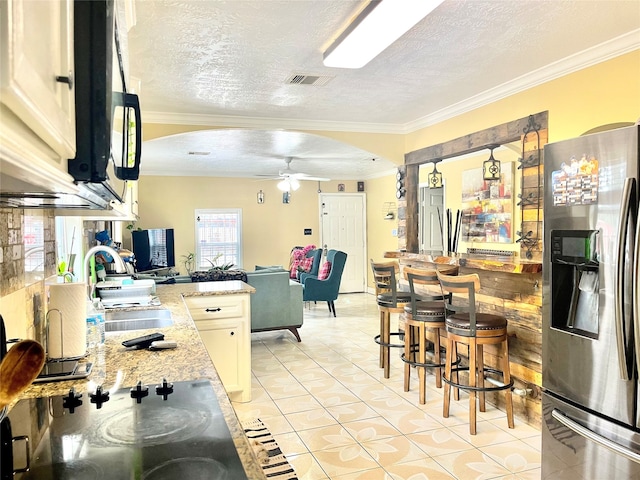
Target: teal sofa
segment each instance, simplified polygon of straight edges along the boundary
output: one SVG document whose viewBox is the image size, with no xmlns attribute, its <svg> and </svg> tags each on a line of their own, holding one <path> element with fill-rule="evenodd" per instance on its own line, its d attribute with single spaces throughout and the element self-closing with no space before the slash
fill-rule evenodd
<svg viewBox="0 0 640 480">
<path fill-rule="evenodd" d="M 296 337 L 297 341 L 302 341 L 297 330 L 303 325 L 303 288 L 301 284 L 290 279 L 290 273 L 279 266 L 264 267 L 256 266 L 256 270 L 252 272 L 247 272 L 247 283 L 255 288 L 256 292 L 250 295 L 251 311 L 251 332 L 257 332 L 286 329 L 290 331 Z"/>
</svg>

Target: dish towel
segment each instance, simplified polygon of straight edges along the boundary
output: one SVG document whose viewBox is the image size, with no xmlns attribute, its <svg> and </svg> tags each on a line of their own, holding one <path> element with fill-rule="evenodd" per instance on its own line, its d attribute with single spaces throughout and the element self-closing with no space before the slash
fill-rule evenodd
<svg viewBox="0 0 640 480">
<path fill-rule="evenodd" d="M 244 423 L 244 431 L 251 445 L 254 449 L 265 474 L 269 479 L 282 480 L 297 480 L 298 478 L 294 470 L 287 460 L 269 431 L 259 418 Z"/>
</svg>

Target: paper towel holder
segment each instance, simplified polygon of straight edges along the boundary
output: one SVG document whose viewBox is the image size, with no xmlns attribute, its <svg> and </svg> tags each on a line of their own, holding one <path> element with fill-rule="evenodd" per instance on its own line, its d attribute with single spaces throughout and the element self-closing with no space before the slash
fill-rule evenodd
<svg viewBox="0 0 640 480">
<path fill-rule="evenodd" d="M 52 312 L 57 312 L 59 317 L 60 325 L 60 351 L 61 355 L 64 355 L 63 317 L 63 313 L 58 309 L 53 308 L 47 311 L 45 316 L 46 326 L 46 340 L 45 344 L 46 352 L 46 357 L 47 361 L 56 361 L 73 360 L 77 360 L 84 357 L 84 355 L 69 357 L 51 358 L 49 355 L 49 342 L 50 338 L 49 331 L 50 323 L 49 314 Z"/>
</svg>

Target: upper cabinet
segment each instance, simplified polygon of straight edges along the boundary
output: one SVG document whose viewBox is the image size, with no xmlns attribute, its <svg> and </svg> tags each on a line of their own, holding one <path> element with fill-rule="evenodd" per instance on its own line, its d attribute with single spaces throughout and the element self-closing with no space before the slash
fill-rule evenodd
<svg viewBox="0 0 640 480">
<path fill-rule="evenodd" d="M 67 159 L 75 157 L 75 111 L 73 29 L 73 0 L 55 1 L 13 0 L 0 2 L 0 169 L 4 177 L 9 175 L 19 189 L 21 181 L 34 188 L 43 187 L 50 191 L 74 193 L 73 179 L 67 172 Z"/>
</svg>

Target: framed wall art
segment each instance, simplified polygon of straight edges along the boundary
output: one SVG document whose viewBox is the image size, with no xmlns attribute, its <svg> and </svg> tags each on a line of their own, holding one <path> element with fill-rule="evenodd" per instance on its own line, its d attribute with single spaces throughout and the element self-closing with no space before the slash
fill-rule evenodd
<svg viewBox="0 0 640 480">
<path fill-rule="evenodd" d="M 461 232 L 463 241 L 472 242 L 512 243 L 513 233 L 513 188 L 514 162 L 501 162 L 501 180 L 489 181 L 483 180 L 482 168 L 466 170 L 462 174 L 462 223 Z"/>
</svg>

